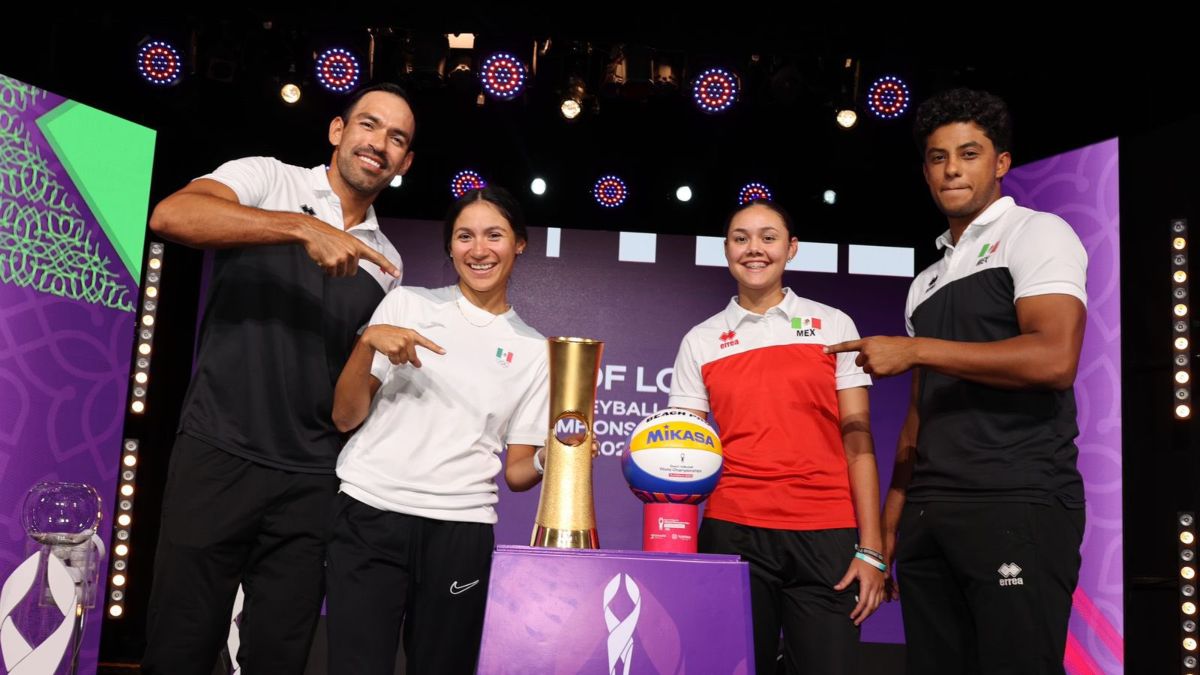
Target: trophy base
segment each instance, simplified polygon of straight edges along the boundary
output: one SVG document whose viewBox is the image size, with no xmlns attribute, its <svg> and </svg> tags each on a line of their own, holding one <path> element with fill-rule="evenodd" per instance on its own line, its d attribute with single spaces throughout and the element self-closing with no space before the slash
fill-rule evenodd
<svg viewBox="0 0 1200 675">
<path fill-rule="evenodd" d="M 552 528 L 536 524 L 531 539 L 530 546 L 566 549 L 599 549 L 598 533 L 595 528 L 580 530 L 571 530 Z"/>
</svg>

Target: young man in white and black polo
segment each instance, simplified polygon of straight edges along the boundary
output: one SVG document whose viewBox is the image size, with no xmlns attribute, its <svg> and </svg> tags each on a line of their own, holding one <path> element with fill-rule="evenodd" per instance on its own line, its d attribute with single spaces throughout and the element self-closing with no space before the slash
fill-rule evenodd
<svg viewBox="0 0 1200 675">
<path fill-rule="evenodd" d="M 1086 320 L 1086 252 L 1070 226 L 1056 215 L 1030 210 L 1001 195 L 1001 180 L 1010 168 L 1011 123 L 1005 103 L 991 94 L 960 89 L 934 96 L 917 110 L 914 134 L 923 156 L 924 174 L 935 203 L 948 218 L 949 228 L 936 242 L 944 257 L 913 279 L 905 311 L 910 337 L 871 337 L 830 347 L 832 351 L 859 351 L 858 363 L 876 377 L 913 370 L 912 400 L 901 434 L 892 484 L 884 508 L 885 553 L 896 560 L 908 651 L 908 673 L 1061 673 L 1073 591 L 1077 584 L 1084 522 L 1084 484 L 1076 467 L 1076 409 L 1073 388 Z"/>
<path fill-rule="evenodd" d="M 147 625 L 147 648 L 141 670 L 146 673 L 210 675 L 226 636 L 238 584 L 245 589 L 238 662 L 246 673 L 298 673 L 304 670 L 323 594 L 325 551 L 337 481 L 333 467 L 344 440 L 331 419 L 334 386 L 358 333 L 401 271 L 400 256 L 381 232 L 371 204 L 379 193 L 411 165 L 415 121 L 404 90 L 394 85 L 375 85 L 355 94 L 327 131 L 333 151 L 329 165 L 303 169 L 264 156 L 231 161 L 160 202 L 149 224 L 159 236 L 191 246 L 217 249 L 194 375 L 187 394 L 167 479 Z"/>
</svg>

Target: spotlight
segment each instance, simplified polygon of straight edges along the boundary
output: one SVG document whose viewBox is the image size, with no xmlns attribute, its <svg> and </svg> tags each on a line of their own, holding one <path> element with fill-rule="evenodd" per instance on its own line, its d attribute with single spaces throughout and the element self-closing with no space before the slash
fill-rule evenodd
<svg viewBox="0 0 1200 675">
<path fill-rule="evenodd" d="M 503 52 L 499 52 L 488 57 L 484 62 L 480 72 L 481 83 L 485 91 L 494 98 L 502 100 L 511 100 L 517 97 L 524 91 L 528 70 L 523 62 L 513 55 Z"/>
<path fill-rule="evenodd" d="M 618 207 L 625 203 L 628 195 L 628 190 L 625 182 L 615 175 L 606 175 L 597 180 L 593 187 L 593 196 L 599 205 L 606 208 L 613 208 Z"/>
<path fill-rule="evenodd" d="M 573 120 L 577 118 L 582 112 L 582 106 L 578 100 L 571 98 L 565 98 L 560 105 L 560 112 L 564 119 Z"/>
<path fill-rule="evenodd" d="M 487 186 L 487 183 L 480 174 L 472 170 L 464 170 L 459 172 L 452 178 L 451 189 L 452 194 L 456 199 L 460 198 L 467 192 L 474 189 L 481 189 Z"/>
<path fill-rule="evenodd" d="M 577 119 L 583 111 L 583 102 L 586 95 L 586 88 L 582 79 L 578 77 L 573 76 L 569 78 L 560 103 L 560 113 L 564 119 L 571 120 Z"/>
<path fill-rule="evenodd" d="M 281 87 L 280 92 L 281 99 L 285 104 L 292 105 L 297 103 L 301 97 L 301 91 L 300 87 L 292 83 L 287 83 Z"/>
<path fill-rule="evenodd" d="M 539 177 L 532 180 L 530 186 L 530 191 L 535 195 L 541 196 L 544 195 L 547 189 L 547 184 L 545 180 Z"/>
<path fill-rule="evenodd" d="M 699 74 L 693 84 L 693 98 L 697 106 L 706 113 L 718 113 L 727 111 L 736 103 L 740 88 L 738 78 L 732 72 L 719 68 L 711 68 Z"/>
<path fill-rule="evenodd" d="M 836 205 L 838 195 L 835 190 L 830 189 L 824 191 L 823 196 L 823 202 L 828 205 Z"/>
<path fill-rule="evenodd" d="M 339 93 L 345 93 L 355 88 L 359 81 L 361 70 L 358 58 L 350 51 L 340 48 L 332 48 L 325 51 L 317 58 L 315 66 L 317 81 L 330 92 Z"/>
<path fill-rule="evenodd" d="M 772 201 L 772 193 L 765 184 L 757 182 L 751 182 L 742 187 L 738 196 L 738 203 L 742 205 L 758 200 Z"/>
<path fill-rule="evenodd" d="M 120 490 L 120 494 L 127 497 L 132 496 L 134 492 L 134 487 L 130 484 L 126 484 L 121 486 Z"/>
<path fill-rule="evenodd" d="M 111 605 L 109 608 L 109 613 L 113 618 L 119 617 L 123 614 L 123 610 L 122 606 L 118 605 Z"/>
<path fill-rule="evenodd" d="M 393 177 L 389 183 L 390 186 L 394 188 L 398 188 L 402 186 L 403 180 L 403 175 L 398 174 Z"/>
<path fill-rule="evenodd" d="M 878 117 L 882 119 L 893 119 L 899 117 L 907 110 L 910 99 L 909 89 L 903 81 L 893 76 L 885 76 L 876 80 L 868 91 L 867 102 L 869 109 Z"/>
<path fill-rule="evenodd" d="M 168 42 L 155 40 L 142 46 L 138 54 L 138 69 L 143 79 L 156 86 L 171 86 L 179 82 L 182 72 L 182 59 L 177 49 Z"/>
<path fill-rule="evenodd" d="M 124 557 L 128 554 L 129 548 L 127 544 L 119 544 L 114 547 L 114 553 L 118 556 Z"/>
<path fill-rule="evenodd" d="M 693 198 L 693 192 L 690 186 L 685 185 L 678 187 L 675 194 L 677 201 L 687 203 Z"/>
<path fill-rule="evenodd" d="M 846 108 L 837 111 L 836 118 L 838 125 L 845 129 L 849 129 L 854 127 L 858 120 L 858 114 L 852 109 Z"/>
</svg>

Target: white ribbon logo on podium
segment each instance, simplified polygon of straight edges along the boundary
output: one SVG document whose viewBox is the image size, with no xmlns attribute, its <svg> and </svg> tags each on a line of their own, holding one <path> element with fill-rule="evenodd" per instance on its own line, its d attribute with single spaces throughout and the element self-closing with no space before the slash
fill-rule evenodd
<svg viewBox="0 0 1200 675">
<path fill-rule="evenodd" d="M 20 633 L 13 621 L 12 612 L 37 582 L 40 552 L 35 552 L 13 571 L 0 590 L 0 651 L 3 655 L 5 672 L 11 675 L 42 675 L 55 672 L 61 662 L 70 644 L 74 626 L 76 598 L 76 583 L 67 567 L 55 555 L 47 555 L 47 575 L 50 594 L 57 608 L 63 615 L 62 623 L 39 645 L 30 645 Z"/>
<path fill-rule="evenodd" d="M 617 675 L 617 666 L 619 661 L 623 666 L 622 675 L 629 675 L 633 645 L 633 635 L 640 612 L 640 589 L 628 574 L 617 574 L 608 583 L 604 592 L 604 616 L 609 633 L 607 641 L 607 649 L 609 669 L 609 675 Z M 622 576 L 624 578 L 626 591 L 634 606 L 631 612 L 622 620 L 617 618 L 611 609 L 610 604 L 620 589 Z"/>
</svg>

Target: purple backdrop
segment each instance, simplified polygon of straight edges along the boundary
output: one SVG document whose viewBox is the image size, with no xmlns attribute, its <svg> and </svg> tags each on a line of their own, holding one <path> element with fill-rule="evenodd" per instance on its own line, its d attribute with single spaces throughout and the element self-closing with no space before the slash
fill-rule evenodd
<svg viewBox="0 0 1200 675">
<path fill-rule="evenodd" d="M 104 511 L 99 536 L 109 542 L 132 353 L 138 285 L 126 269 L 92 212 L 38 127 L 36 120 L 65 102 L 64 98 L 0 76 L 0 506 L 0 579 L 5 579 L 30 552 L 20 515 L 25 492 L 38 481 L 60 481 L 89 483 L 100 493 Z M 41 290 L 48 271 L 97 275 L 125 292 L 119 309 Z M 104 601 L 107 560 L 102 560 L 97 605 L 89 615 L 81 649 L 80 672 L 95 672 Z M 47 636 L 36 628 L 25 634 L 36 644 Z M 140 246 L 133 254 L 141 258 Z"/>
<path fill-rule="evenodd" d="M 1082 566 L 1068 638 L 1066 662 L 1068 673 L 1123 673 L 1123 571 L 1121 361 L 1118 148 L 1117 138 L 1018 168 L 1005 179 L 1005 189 L 1019 204 L 1060 215 L 1074 227 L 1089 255 L 1088 282 L 1088 313 L 1084 343 L 1075 386 L 1079 430 L 1079 466 L 1085 481 L 1087 505 L 1087 526 L 1082 547 Z"/>
</svg>

